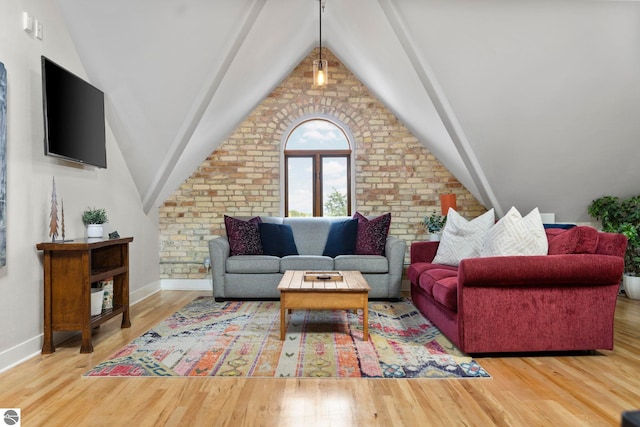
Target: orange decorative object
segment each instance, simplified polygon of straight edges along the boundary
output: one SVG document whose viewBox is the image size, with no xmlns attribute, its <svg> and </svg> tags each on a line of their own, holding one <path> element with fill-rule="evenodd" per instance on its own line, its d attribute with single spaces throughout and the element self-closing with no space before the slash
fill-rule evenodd
<svg viewBox="0 0 640 427">
<path fill-rule="evenodd" d="M 455 210 L 457 210 L 456 198 L 456 194 L 442 194 L 441 196 L 440 194 L 441 207 L 441 211 L 443 216 L 446 216 L 450 207 L 454 209 Z"/>
</svg>

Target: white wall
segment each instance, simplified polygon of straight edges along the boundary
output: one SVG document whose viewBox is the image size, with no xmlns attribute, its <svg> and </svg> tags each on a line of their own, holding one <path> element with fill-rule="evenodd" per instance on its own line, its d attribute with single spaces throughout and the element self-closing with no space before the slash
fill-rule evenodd
<svg viewBox="0 0 640 427">
<path fill-rule="evenodd" d="M 134 240 L 130 247 L 130 287 L 133 301 L 159 287 L 159 247 L 157 210 L 148 216 L 144 214 L 140 198 L 114 137 L 107 123 L 107 170 L 81 166 L 44 156 L 40 56 L 44 55 L 82 77 L 87 78 L 64 23 L 53 2 L 46 0 L 0 0 L 0 59 L 7 71 L 7 181 L 7 266 L 0 268 L 0 371 L 26 357 L 38 353 L 41 347 L 43 326 L 43 281 L 42 254 L 34 248 L 38 242 L 47 241 L 53 176 L 56 181 L 58 203 L 64 201 L 66 238 L 83 237 L 85 233 L 80 214 L 86 206 L 105 207 L 110 220 L 105 229 L 105 233 L 116 230 L 123 236 L 133 236 Z M 44 39 L 39 40 L 22 30 L 22 11 L 27 11 L 44 24 Z"/>
</svg>

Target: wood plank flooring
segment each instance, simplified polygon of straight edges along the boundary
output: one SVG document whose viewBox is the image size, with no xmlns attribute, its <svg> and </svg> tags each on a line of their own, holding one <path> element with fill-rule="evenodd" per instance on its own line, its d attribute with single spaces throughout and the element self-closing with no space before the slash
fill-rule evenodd
<svg viewBox="0 0 640 427">
<path fill-rule="evenodd" d="M 132 307 L 132 328 L 120 330 L 120 318 L 105 323 L 94 335 L 94 353 L 79 354 L 80 336 L 58 346 L 52 355 L 39 355 L 0 375 L 0 408 L 22 408 L 22 426 L 384 426 L 620 426 L 621 412 L 640 408 L 640 302 L 619 297 L 616 315 L 615 350 L 586 355 L 563 355 L 524 357 L 490 357 L 477 360 L 492 375 L 491 379 L 444 380 L 320 379 L 120 378 L 82 378 L 82 374 L 203 292 L 163 291 Z"/>
</svg>

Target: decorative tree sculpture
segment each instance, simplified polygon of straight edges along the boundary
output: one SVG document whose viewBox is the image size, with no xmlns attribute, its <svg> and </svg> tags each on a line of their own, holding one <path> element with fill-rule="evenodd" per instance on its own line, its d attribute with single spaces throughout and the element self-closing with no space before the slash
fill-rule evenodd
<svg viewBox="0 0 640 427">
<path fill-rule="evenodd" d="M 64 203 L 62 198 L 61 200 L 61 231 L 62 241 L 65 242 L 65 226 L 64 207 Z"/>
<path fill-rule="evenodd" d="M 56 238 L 58 235 L 58 224 L 57 203 L 57 199 L 55 183 L 55 176 L 53 179 L 53 184 L 51 200 L 50 228 L 49 232 L 49 236 L 52 238 L 52 242 L 55 242 Z"/>
</svg>

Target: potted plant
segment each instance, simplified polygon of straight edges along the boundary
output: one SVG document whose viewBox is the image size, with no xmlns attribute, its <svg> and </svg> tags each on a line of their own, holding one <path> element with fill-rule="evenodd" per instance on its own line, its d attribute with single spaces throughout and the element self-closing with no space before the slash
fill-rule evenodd
<svg viewBox="0 0 640 427">
<path fill-rule="evenodd" d="M 589 215 L 601 221 L 602 225 L 603 231 L 623 234 L 628 239 L 627 249 L 625 253 L 625 272 L 623 278 L 623 286 L 626 294 L 631 298 L 636 299 L 640 299 L 640 195 L 623 200 L 613 196 L 605 196 L 592 201 L 588 208 Z"/>
<path fill-rule="evenodd" d="M 433 211 L 433 213 L 424 217 L 421 223 L 425 229 L 430 235 L 430 241 L 439 241 L 440 239 L 441 233 L 446 223 L 446 216 L 443 216 Z"/>
<path fill-rule="evenodd" d="M 87 238 L 103 238 L 103 224 L 107 222 L 108 220 L 105 208 L 93 208 L 87 208 L 82 214 L 82 222 L 86 225 L 87 229 Z"/>
</svg>

